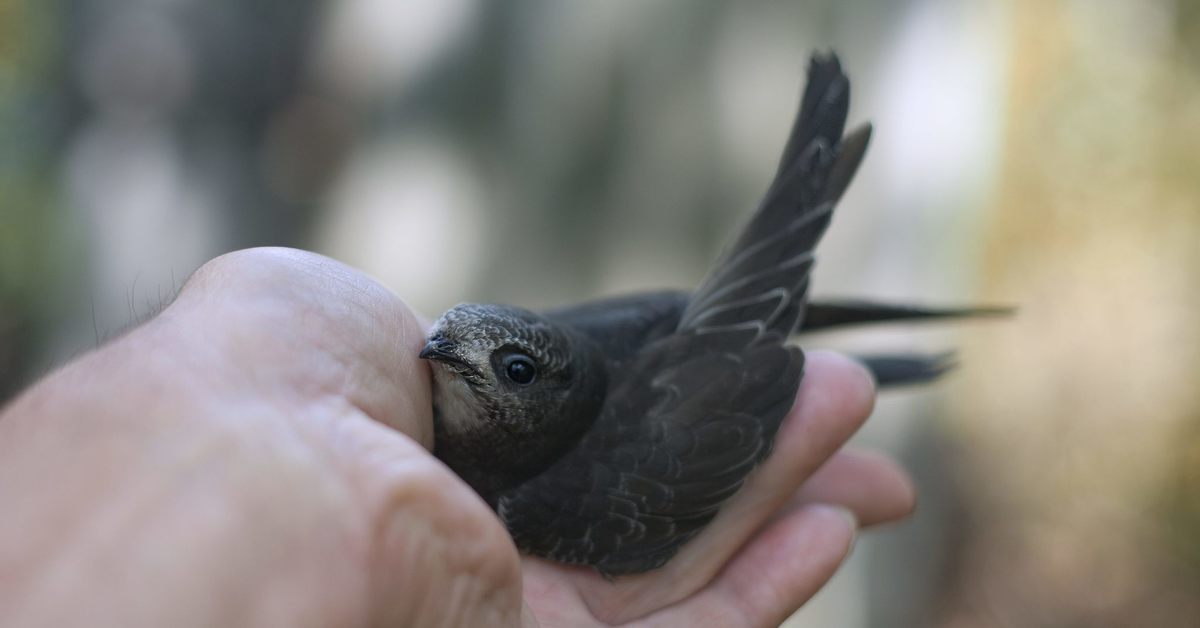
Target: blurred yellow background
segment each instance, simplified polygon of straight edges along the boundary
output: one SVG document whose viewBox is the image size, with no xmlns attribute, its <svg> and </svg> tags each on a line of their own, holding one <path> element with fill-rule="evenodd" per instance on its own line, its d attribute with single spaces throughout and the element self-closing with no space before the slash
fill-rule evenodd
<svg viewBox="0 0 1200 628">
<path fill-rule="evenodd" d="M 851 122 L 874 121 L 874 143 L 820 250 L 815 293 L 949 304 L 982 301 L 1020 306 L 1011 321 L 882 330 L 815 338 L 813 344 L 847 348 L 960 348 L 963 367 L 935 388 L 887 394 L 857 444 L 897 454 L 917 476 L 922 500 L 913 521 L 862 536 L 848 565 L 789 625 L 856 627 L 1197 626 L 1200 611 L 1200 0 L 956 3 L 933 0 L 712 3 L 431 0 L 266 1 L 262 0 L 0 0 L 0 401 L 45 371 L 153 314 L 198 264 L 225 251 L 265 244 L 307 247 L 362 267 L 429 315 L 460 301 L 499 301 L 537 307 L 638 288 L 692 285 L 763 191 L 789 128 L 811 50 L 835 48 L 854 83 Z"/>
</svg>

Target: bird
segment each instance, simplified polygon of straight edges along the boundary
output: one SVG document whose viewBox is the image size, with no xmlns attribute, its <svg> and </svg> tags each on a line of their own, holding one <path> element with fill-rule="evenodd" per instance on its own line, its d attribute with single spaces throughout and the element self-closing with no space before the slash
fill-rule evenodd
<svg viewBox="0 0 1200 628">
<path fill-rule="evenodd" d="M 770 451 L 781 422 L 793 404 L 804 372 L 805 353 L 789 341 L 795 334 L 846 325 L 1003 314 L 998 308 L 939 309 L 861 301 L 808 301 L 815 249 L 865 154 L 873 128 L 866 123 L 845 134 L 851 85 L 835 53 L 817 53 L 810 58 L 807 85 L 772 183 L 752 216 L 694 291 L 666 290 L 611 297 L 540 312 L 499 304 L 458 304 L 434 321 L 419 357 L 431 362 L 435 454 L 495 510 L 520 551 L 560 562 L 591 567 L 608 579 L 659 568 L 708 524 Z M 934 380 L 954 365 L 951 354 L 909 354 L 868 356 L 862 360 L 884 387 Z"/>
</svg>

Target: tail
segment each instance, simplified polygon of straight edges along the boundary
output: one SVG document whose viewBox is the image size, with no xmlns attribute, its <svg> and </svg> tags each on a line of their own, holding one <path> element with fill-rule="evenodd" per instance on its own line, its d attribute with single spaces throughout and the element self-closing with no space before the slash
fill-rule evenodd
<svg viewBox="0 0 1200 628">
<path fill-rule="evenodd" d="M 804 315 L 814 249 L 829 224 L 834 207 L 846 189 L 863 158 L 870 136 L 870 126 L 862 126 L 843 138 L 851 87 L 835 55 L 815 55 L 810 62 L 808 82 L 797 117 L 780 161 L 775 178 L 755 214 L 688 302 L 677 329 L 744 331 L 734 343 L 782 342 L 797 329 Z"/>
<path fill-rule="evenodd" d="M 952 352 L 934 354 L 926 354 L 910 353 L 855 356 L 872 374 L 879 388 L 893 388 L 903 386 L 925 384 L 937 379 L 957 366 L 956 355 Z"/>
<path fill-rule="evenodd" d="M 1005 307 L 934 308 L 860 301 L 827 301 L 810 303 L 800 332 L 810 332 L 851 325 L 894 322 L 916 322 L 951 319 L 1006 317 L 1014 314 L 1016 309 Z M 936 354 L 904 353 L 856 356 L 859 361 L 871 371 L 879 387 L 887 388 L 928 383 L 939 378 L 957 366 L 954 352 Z"/>
<path fill-rule="evenodd" d="M 818 301 L 810 302 L 800 332 L 809 332 L 844 326 L 860 324 L 909 321 L 913 322 L 952 319 L 1008 317 L 1015 313 L 1015 308 L 1003 307 L 934 308 L 909 305 L 847 300 L 849 301 Z"/>
</svg>

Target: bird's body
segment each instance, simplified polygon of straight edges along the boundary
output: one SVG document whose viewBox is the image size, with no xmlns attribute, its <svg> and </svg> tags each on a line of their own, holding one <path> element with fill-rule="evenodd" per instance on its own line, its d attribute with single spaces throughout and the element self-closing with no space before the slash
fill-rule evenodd
<svg viewBox="0 0 1200 628">
<path fill-rule="evenodd" d="M 801 108 L 774 180 L 758 210 L 695 292 L 667 291 L 613 298 L 540 313 L 500 305 L 457 305 L 435 323 L 422 356 L 434 361 L 435 452 L 494 507 L 521 550 L 560 561 L 591 566 L 608 576 L 644 571 L 660 566 L 701 529 L 769 453 L 778 427 L 794 401 L 804 367 L 804 353 L 786 342 L 795 332 L 841 324 L 973 314 L 966 310 L 929 310 L 862 303 L 807 304 L 813 251 L 864 154 L 871 130 L 865 126 L 843 137 L 850 87 L 835 57 L 814 56 Z M 909 355 L 868 361 L 878 372 L 898 382 L 931 379 L 945 369 L 944 359 Z"/>
</svg>

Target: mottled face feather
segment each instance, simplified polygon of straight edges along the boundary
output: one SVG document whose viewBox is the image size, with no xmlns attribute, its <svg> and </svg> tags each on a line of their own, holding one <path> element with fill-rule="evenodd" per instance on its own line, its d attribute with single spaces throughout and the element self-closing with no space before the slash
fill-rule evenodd
<svg viewBox="0 0 1200 628">
<path fill-rule="evenodd" d="M 436 452 L 480 491 L 485 482 L 510 483 L 560 454 L 590 423 L 587 418 L 594 417 L 604 396 L 606 381 L 601 354 L 588 348 L 587 341 L 536 314 L 519 308 L 496 305 L 461 304 L 444 313 L 434 324 L 421 357 L 431 361 L 434 385 Z M 486 462 L 502 456 L 518 461 L 508 469 L 510 477 L 497 473 L 472 478 L 466 469 L 493 467 Z"/>
<path fill-rule="evenodd" d="M 461 304 L 448 311 L 436 321 L 430 333 L 430 343 L 422 355 L 434 361 L 435 393 L 440 421 L 447 431 L 467 431 L 485 424 L 496 424 L 514 431 L 537 430 L 548 412 L 553 412 L 574 387 L 575 371 L 570 350 L 571 342 L 565 333 L 538 315 L 519 308 L 495 305 Z"/>
<path fill-rule="evenodd" d="M 459 345 L 462 355 L 472 365 L 485 372 L 492 354 L 501 349 L 523 353 L 533 359 L 541 371 L 558 372 L 569 366 L 569 342 L 562 332 L 538 315 L 516 307 L 478 304 L 460 304 L 443 314 L 433 326 L 430 337 L 441 336 Z"/>
</svg>

